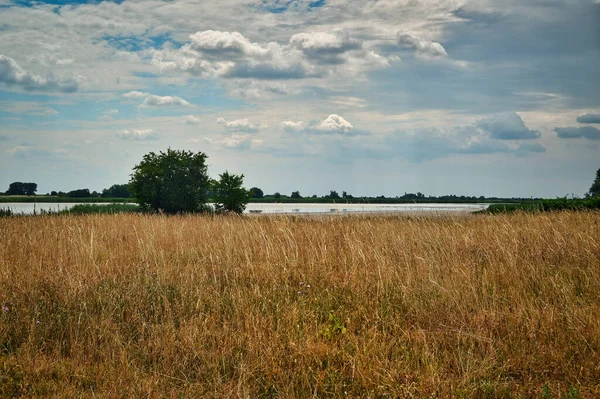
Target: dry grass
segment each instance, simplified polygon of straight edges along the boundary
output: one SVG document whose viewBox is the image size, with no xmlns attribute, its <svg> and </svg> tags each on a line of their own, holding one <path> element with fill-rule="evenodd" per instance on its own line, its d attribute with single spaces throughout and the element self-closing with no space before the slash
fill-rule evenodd
<svg viewBox="0 0 600 399">
<path fill-rule="evenodd" d="M 429 217 L 367 216 L 309 218 L 297 217 L 174 217 L 135 215 L 47 216 L 0 219 L 0 327 L 0 396 L 57 397 L 222 397 L 264 398 L 353 397 L 595 398 L 600 396 L 600 212 L 535 215 Z"/>
</svg>

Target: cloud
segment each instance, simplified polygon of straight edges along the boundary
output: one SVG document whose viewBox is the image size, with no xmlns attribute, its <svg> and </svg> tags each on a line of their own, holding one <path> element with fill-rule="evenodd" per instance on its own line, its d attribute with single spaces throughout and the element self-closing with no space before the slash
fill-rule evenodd
<svg viewBox="0 0 600 399">
<path fill-rule="evenodd" d="M 577 117 L 577 122 L 580 123 L 596 124 L 600 123 L 600 114 L 590 114 L 588 113 Z"/>
<path fill-rule="evenodd" d="M 218 140 L 214 140 L 207 138 L 204 139 L 218 148 L 222 148 L 240 150 L 247 150 L 253 147 L 262 145 L 263 141 L 255 138 L 249 134 L 234 135 Z"/>
<path fill-rule="evenodd" d="M 330 114 L 327 118 L 321 121 L 311 121 L 307 127 L 303 121 L 284 121 L 280 123 L 280 128 L 287 133 L 304 133 L 310 135 L 335 135 L 339 134 L 349 136 L 369 134 L 355 129 L 353 125 L 341 116 L 336 114 Z"/>
<path fill-rule="evenodd" d="M 224 125 L 232 131 L 236 132 L 240 132 L 253 133 L 258 132 L 259 129 L 268 127 L 265 125 L 257 125 L 253 123 L 247 118 L 236 120 L 228 121 L 222 118 L 218 118 L 217 121 L 220 124 Z"/>
<path fill-rule="evenodd" d="M 99 117 L 100 120 L 108 121 L 113 120 L 113 116 L 119 114 L 119 110 L 115 108 L 111 108 L 113 109 L 108 109 L 103 112 Z"/>
<path fill-rule="evenodd" d="M 21 101 L 0 101 L 0 107 L 2 111 L 14 114 L 23 114 L 35 116 L 50 116 L 58 114 L 58 111 L 52 108 L 37 102 Z"/>
<path fill-rule="evenodd" d="M 205 53 L 217 55 L 227 54 L 230 56 L 240 55 L 257 56 L 264 56 L 268 54 L 269 50 L 256 43 L 251 43 L 248 39 L 238 32 L 226 32 L 220 31 L 208 30 L 194 33 L 189 37 L 191 41 L 191 49 Z"/>
<path fill-rule="evenodd" d="M 193 115 L 188 115 L 184 117 L 184 122 L 187 124 L 198 124 L 201 120 L 200 118 Z"/>
<path fill-rule="evenodd" d="M 401 33 L 399 32 L 397 36 L 397 45 L 404 48 L 408 48 L 416 51 L 417 55 L 425 56 L 438 57 L 444 57 L 448 55 L 444 47 L 440 43 L 426 40 L 420 38 L 410 33 L 405 32 Z"/>
<path fill-rule="evenodd" d="M 315 131 L 327 133 L 350 133 L 354 131 L 353 125 L 342 117 L 336 114 L 332 114 L 315 127 Z"/>
<path fill-rule="evenodd" d="M 56 65 L 69 65 L 73 63 L 75 61 L 72 59 L 60 59 L 56 61 Z"/>
<path fill-rule="evenodd" d="M 558 137 L 563 139 L 580 138 L 584 138 L 592 140 L 600 140 L 600 130 L 594 127 L 588 126 L 578 127 L 555 128 L 554 130 L 558 135 Z"/>
<path fill-rule="evenodd" d="M 193 106 L 189 102 L 177 96 L 168 96 L 149 95 L 145 99 L 142 105 L 145 107 L 162 107 L 181 106 L 188 107 Z"/>
<path fill-rule="evenodd" d="M 351 109 L 360 108 L 365 108 L 367 105 L 367 101 L 361 98 L 349 96 L 332 96 L 329 101 L 333 104 L 343 108 L 353 108 Z"/>
<path fill-rule="evenodd" d="M 147 97 L 149 94 L 149 93 L 137 91 L 132 91 L 122 94 L 122 97 L 129 99 L 139 99 Z"/>
<path fill-rule="evenodd" d="M 321 63 L 338 64 L 345 62 L 344 58 L 340 57 L 341 54 L 353 50 L 359 50 L 362 46 L 361 41 L 351 38 L 348 32 L 340 29 L 334 29 L 328 32 L 321 32 L 301 33 L 293 35 L 290 39 L 290 45 L 301 51 L 309 58 Z"/>
<path fill-rule="evenodd" d="M 292 121 L 284 121 L 280 123 L 280 125 L 281 129 L 286 132 L 290 133 L 291 132 L 295 132 L 302 131 L 304 128 L 304 122 L 300 121 L 296 122 Z"/>
<path fill-rule="evenodd" d="M 149 129 L 133 129 L 129 130 L 124 130 L 116 135 L 123 140 L 131 140 L 138 141 L 153 140 L 157 139 L 156 135 L 154 134 L 153 130 Z"/>
<path fill-rule="evenodd" d="M 513 112 L 489 117 L 477 121 L 475 126 L 489 133 L 492 138 L 500 140 L 510 140 L 533 139 L 540 137 L 541 133 L 538 131 L 528 129 L 519 115 Z"/>
<path fill-rule="evenodd" d="M 281 44 L 275 41 L 264 43 L 253 42 L 239 32 L 216 31 L 210 30 L 197 32 L 189 36 L 190 41 L 177 49 L 168 48 L 150 51 L 153 64 L 165 72 L 185 72 L 197 77 L 205 78 L 244 79 L 253 79 L 265 81 L 282 80 L 298 80 L 312 78 L 323 78 L 335 73 L 354 74 L 360 73 L 376 68 L 389 67 L 389 60 L 394 60 L 398 57 L 384 57 L 372 50 L 363 50 L 361 41 L 351 38 L 348 32 L 340 29 L 334 29 L 324 32 L 299 33 L 292 36 L 287 43 Z"/>
<path fill-rule="evenodd" d="M 28 91 L 63 92 L 68 93 L 77 91 L 78 87 L 78 82 L 73 79 L 61 80 L 51 76 L 43 77 L 39 75 L 32 74 L 26 71 L 12 58 L 0 54 L 0 83 L 4 83 L 8 86 L 16 86 Z"/>
<path fill-rule="evenodd" d="M 542 144 L 536 143 L 532 144 L 526 143 L 522 143 L 516 148 L 515 152 L 517 156 L 525 156 L 529 153 L 544 153 L 546 152 L 546 148 L 541 145 Z"/>
<path fill-rule="evenodd" d="M 253 43 L 248 39 L 238 32 L 228 32 L 208 30 L 197 32 L 189 36 L 191 42 L 183 45 L 180 49 L 165 49 L 152 51 L 152 63 L 165 71 L 183 71 L 198 77 L 209 78 L 252 78 L 268 80 L 279 79 L 299 79 L 315 75 L 302 60 L 298 51 L 288 46 L 282 46 L 275 42 L 263 44 Z"/>
</svg>

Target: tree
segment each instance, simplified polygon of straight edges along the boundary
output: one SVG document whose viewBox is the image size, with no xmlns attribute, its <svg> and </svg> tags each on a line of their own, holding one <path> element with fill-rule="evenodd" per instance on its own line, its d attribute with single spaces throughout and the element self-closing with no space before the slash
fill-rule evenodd
<svg viewBox="0 0 600 399">
<path fill-rule="evenodd" d="M 67 193 L 67 197 L 76 198 L 87 198 L 91 197 L 91 194 L 88 188 L 85 189 L 81 189 L 73 190 Z"/>
<path fill-rule="evenodd" d="M 14 182 L 9 185 L 9 189 L 6 191 L 6 195 L 34 195 L 37 190 L 37 183 L 32 183 Z"/>
<path fill-rule="evenodd" d="M 340 197 L 336 190 L 331 190 L 329 196 L 327 196 L 331 199 L 339 199 Z"/>
<path fill-rule="evenodd" d="M 252 187 L 250 190 L 252 198 L 259 198 L 257 199 L 263 198 L 264 194 L 263 190 L 257 187 Z"/>
<path fill-rule="evenodd" d="M 128 184 L 114 184 L 109 188 L 102 191 L 101 197 L 106 198 L 128 198 L 132 195 Z"/>
<path fill-rule="evenodd" d="M 595 197 L 596 197 L 600 196 L 600 168 L 596 173 L 596 177 L 590 189 L 589 190 L 589 195 Z"/>
<path fill-rule="evenodd" d="M 281 194 L 278 192 L 276 192 L 273 194 L 274 198 L 279 199 L 281 198 Z"/>
<path fill-rule="evenodd" d="M 217 212 L 234 212 L 240 214 L 243 212 L 250 197 L 250 191 L 243 188 L 243 181 L 244 175 L 239 175 L 229 174 L 227 171 L 219 176 L 219 180 L 213 182 L 213 198 L 215 202 L 215 207 Z"/>
<path fill-rule="evenodd" d="M 134 166 L 129 185 L 132 192 L 142 208 L 172 214 L 182 212 L 189 212 L 204 211 L 206 204 L 210 183 L 206 163 L 207 155 L 201 152 L 196 153 L 182 150 L 173 150 L 169 148 L 166 153 L 161 151 L 157 154 L 153 152 L 146 154 L 138 165 Z"/>
<path fill-rule="evenodd" d="M 303 197 L 301 196 L 299 191 L 295 191 L 291 193 L 291 198 L 294 199 L 299 199 Z"/>
</svg>

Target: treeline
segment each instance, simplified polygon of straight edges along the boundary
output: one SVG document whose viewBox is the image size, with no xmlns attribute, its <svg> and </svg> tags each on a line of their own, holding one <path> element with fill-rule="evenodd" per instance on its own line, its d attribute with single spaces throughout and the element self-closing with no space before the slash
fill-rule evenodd
<svg viewBox="0 0 600 399">
<path fill-rule="evenodd" d="M 426 195 L 420 192 L 414 193 L 406 193 L 402 196 L 388 197 L 383 195 L 379 196 L 354 196 L 344 191 L 340 195 L 336 190 L 331 190 L 329 194 L 322 196 L 318 196 L 315 194 L 308 196 L 302 196 L 299 191 L 294 191 L 289 195 L 285 195 L 278 192 L 271 194 L 264 194 L 263 190 L 257 187 L 250 188 L 252 197 L 250 202 L 275 203 L 337 203 L 341 202 L 346 203 L 414 203 L 478 203 L 482 202 L 491 203 L 512 203 L 533 202 L 541 199 L 539 198 L 503 198 L 499 197 L 444 195 L 440 196 Z"/>
<path fill-rule="evenodd" d="M 52 191 L 45 196 L 78 198 L 132 198 L 132 193 L 128 184 L 115 184 L 108 188 L 101 191 L 103 192 L 91 191 L 87 188 L 72 190 L 67 192 L 59 191 Z M 9 189 L 3 194 L 11 196 L 35 196 L 37 191 L 37 183 L 32 183 L 14 182 L 9 185 Z"/>
</svg>

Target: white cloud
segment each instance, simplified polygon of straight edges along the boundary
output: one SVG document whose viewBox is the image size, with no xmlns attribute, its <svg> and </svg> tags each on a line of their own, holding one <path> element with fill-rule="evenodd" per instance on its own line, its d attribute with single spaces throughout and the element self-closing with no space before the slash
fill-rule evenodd
<svg viewBox="0 0 600 399">
<path fill-rule="evenodd" d="M 227 32 L 209 30 L 193 33 L 190 37 L 192 50 L 211 53 L 212 52 L 224 52 L 230 55 L 237 53 L 252 56 L 263 56 L 267 55 L 269 51 L 267 47 L 262 47 L 256 43 L 251 43 L 248 39 L 238 32 Z"/>
<path fill-rule="evenodd" d="M 252 123 L 249 119 L 245 118 L 244 119 L 234 120 L 228 121 L 222 118 L 218 118 L 217 122 L 225 126 L 232 131 L 236 132 L 240 132 L 255 133 L 260 129 L 268 127 L 267 125 L 259 125 Z"/>
<path fill-rule="evenodd" d="M 122 97 L 129 99 L 139 99 L 147 97 L 149 94 L 149 93 L 137 91 L 132 91 L 122 94 Z"/>
<path fill-rule="evenodd" d="M 156 135 L 154 134 L 153 130 L 149 129 L 132 129 L 128 130 L 124 130 L 116 135 L 123 140 L 133 140 L 137 141 L 152 140 L 157 139 Z"/>
<path fill-rule="evenodd" d="M 340 55 L 351 50 L 359 50 L 362 46 L 361 41 L 351 38 L 348 32 L 340 29 L 335 29 L 328 32 L 319 32 L 301 33 L 293 35 L 290 39 L 290 44 L 294 47 L 302 51 L 306 56 L 319 62 L 336 64 L 345 62 Z"/>
<path fill-rule="evenodd" d="M 189 102 L 177 96 L 168 96 L 148 95 L 142 105 L 146 107 L 160 107 L 181 106 L 188 107 L 193 106 Z"/>
<path fill-rule="evenodd" d="M 242 80 L 277 81 L 291 81 L 309 79 L 320 79 L 334 75 L 355 75 L 363 73 L 374 68 L 384 68 L 390 66 L 390 61 L 397 60 L 395 56 L 385 57 L 372 50 L 364 50 L 359 40 L 351 38 L 348 32 L 336 28 L 327 32 L 299 33 L 292 36 L 286 44 L 276 42 L 260 43 L 253 42 L 238 32 L 200 31 L 190 36 L 190 42 L 177 49 L 150 50 L 153 64 L 165 72 L 184 72 L 200 78 L 218 78 Z"/>
<path fill-rule="evenodd" d="M 28 91 L 70 92 L 75 92 L 78 88 L 78 82 L 73 79 L 61 80 L 50 75 L 45 77 L 27 72 L 13 59 L 7 56 L 0 54 L 0 83 L 4 83 L 8 86 L 15 86 Z"/>
<path fill-rule="evenodd" d="M 73 63 L 75 61 L 72 59 L 60 59 L 56 61 L 56 65 L 69 65 Z"/>
<path fill-rule="evenodd" d="M 440 43 L 422 39 L 410 33 L 406 32 L 402 33 L 398 32 L 397 42 L 398 46 L 415 50 L 417 54 L 422 56 L 441 57 L 448 55 L 445 49 Z"/>
<path fill-rule="evenodd" d="M 188 115 L 184 117 L 184 122 L 187 124 L 196 124 L 200 123 L 201 119 L 200 118 L 193 115 Z"/>
<path fill-rule="evenodd" d="M 234 135 L 217 140 L 214 140 L 207 138 L 204 139 L 218 148 L 222 148 L 240 150 L 247 150 L 252 148 L 261 146 L 263 144 L 263 140 L 254 138 L 251 134 L 243 134 L 239 135 Z"/>
<path fill-rule="evenodd" d="M 101 120 L 108 121 L 113 120 L 113 116 L 119 114 L 119 110 L 115 108 L 111 109 L 109 109 L 105 110 L 99 118 Z"/>
<path fill-rule="evenodd" d="M 297 132 L 303 130 L 305 126 L 303 121 L 298 121 L 297 122 L 291 121 L 284 121 L 280 123 L 280 125 L 281 129 L 286 132 Z"/>
<path fill-rule="evenodd" d="M 336 114 L 331 114 L 317 126 L 315 130 L 323 132 L 338 133 L 351 133 L 354 129 L 353 125 L 346 120 L 342 117 Z"/>
<path fill-rule="evenodd" d="M 334 96 L 330 98 L 330 102 L 335 105 L 345 108 L 362 108 L 366 107 L 367 103 L 364 99 L 356 97 L 348 96 Z"/>
</svg>

